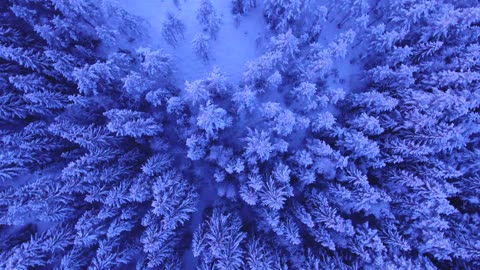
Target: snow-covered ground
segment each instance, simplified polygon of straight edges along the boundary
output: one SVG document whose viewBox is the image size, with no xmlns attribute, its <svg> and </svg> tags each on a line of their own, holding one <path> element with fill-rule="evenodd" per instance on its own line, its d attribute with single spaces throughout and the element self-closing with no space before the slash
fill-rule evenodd
<svg viewBox="0 0 480 270">
<path fill-rule="evenodd" d="M 262 52 L 258 45 L 258 41 L 263 38 L 266 28 L 266 24 L 262 14 L 262 6 L 249 10 L 248 15 L 240 17 L 240 23 L 236 25 L 234 16 L 231 11 L 231 2 L 227 0 L 212 0 L 213 5 L 222 19 L 222 23 L 217 40 L 212 42 L 211 58 L 208 63 L 203 62 L 193 51 L 191 42 L 195 35 L 201 31 L 196 15 L 200 0 L 119 0 L 119 4 L 132 13 L 148 20 L 152 27 L 151 32 L 151 46 L 164 48 L 174 59 L 176 66 L 176 81 L 182 85 L 186 80 L 191 81 L 202 78 L 207 73 L 211 71 L 213 66 L 217 66 L 234 82 L 240 80 L 244 65 L 247 61 L 259 56 Z M 186 25 L 185 38 L 174 48 L 165 42 L 161 34 L 162 25 L 168 12 L 175 14 Z"/>
</svg>

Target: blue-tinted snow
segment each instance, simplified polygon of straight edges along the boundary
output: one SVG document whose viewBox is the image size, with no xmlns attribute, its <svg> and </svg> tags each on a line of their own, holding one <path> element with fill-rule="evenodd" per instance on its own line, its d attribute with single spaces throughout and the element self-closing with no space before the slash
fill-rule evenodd
<svg viewBox="0 0 480 270">
<path fill-rule="evenodd" d="M 197 10 L 199 6 L 199 0 L 179 0 L 176 6 L 174 1 L 146 0 L 120 0 L 119 3 L 132 13 L 146 18 L 151 25 L 151 46 L 164 48 L 173 56 L 176 69 L 176 81 L 181 84 L 185 81 L 192 81 L 203 78 L 207 72 L 211 71 L 213 66 L 217 66 L 233 81 L 240 81 L 244 65 L 247 61 L 261 55 L 263 41 L 268 40 L 265 36 L 266 24 L 263 18 L 261 5 L 249 11 L 245 16 L 240 16 L 237 22 L 231 11 L 231 3 L 227 0 L 211 1 L 222 21 L 217 40 L 212 43 L 211 52 L 212 56 L 208 64 L 201 60 L 193 51 L 191 42 L 196 34 L 202 31 L 196 18 Z M 174 48 L 166 43 L 161 34 L 162 25 L 166 17 L 167 12 L 171 12 L 179 17 L 186 26 L 185 39 L 179 42 L 178 46 Z"/>
</svg>

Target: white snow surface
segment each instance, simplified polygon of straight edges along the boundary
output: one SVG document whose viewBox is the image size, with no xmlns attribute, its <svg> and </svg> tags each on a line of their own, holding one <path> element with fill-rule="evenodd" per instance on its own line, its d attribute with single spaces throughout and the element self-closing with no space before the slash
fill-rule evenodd
<svg viewBox="0 0 480 270">
<path fill-rule="evenodd" d="M 263 7 L 259 4 L 256 8 L 250 9 L 246 15 L 240 17 L 240 23 L 236 25 L 234 16 L 231 11 L 232 5 L 230 0 L 211 0 L 217 14 L 221 16 L 222 22 L 217 40 L 212 41 L 210 55 L 211 59 L 206 63 L 195 54 L 192 47 L 192 41 L 195 35 L 202 30 L 196 18 L 200 0 L 119 0 L 118 3 L 129 12 L 144 18 L 150 23 L 151 29 L 149 46 L 154 49 L 161 48 L 172 56 L 176 70 L 175 75 L 175 81 L 182 86 L 185 81 L 192 81 L 203 78 L 216 65 L 233 82 L 239 82 L 243 72 L 244 64 L 262 54 L 262 50 L 258 45 L 260 40 L 264 39 L 265 31 L 267 26 L 262 14 Z M 161 34 L 162 26 L 168 12 L 175 14 L 186 25 L 185 39 L 180 41 L 176 48 L 166 43 Z"/>
</svg>

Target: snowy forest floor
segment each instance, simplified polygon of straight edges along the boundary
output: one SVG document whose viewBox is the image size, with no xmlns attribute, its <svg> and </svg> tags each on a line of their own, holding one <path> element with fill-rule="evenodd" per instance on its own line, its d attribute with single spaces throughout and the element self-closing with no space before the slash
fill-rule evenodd
<svg viewBox="0 0 480 270">
<path fill-rule="evenodd" d="M 253 9 L 246 15 L 241 17 L 238 24 L 231 10 L 231 1 L 213 1 L 214 7 L 222 19 L 221 26 L 217 40 L 213 42 L 211 50 L 211 59 L 206 63 L 196 55 L 192 48 L 191 42 L 196 34 L 202 31 L 196 17 L 199 1 L 193 0 L 182 1 L 160 0 L 146 0 L 142 1 L 130 0 L 120 0 L 120 4 L 129 12 L 147 19 L 151 26 L 150 42 L 149 46 L 154 48 L 161 47 L 171 54 L 176 65 L 175 80 L 181 87 L 185 81 L 193 81 L 204 77 L 206 73 L 211 71 L 214 66 L 218 66 L 222 72 L 230 78 L 232 82 L 240 80 L 244 64 L 262 54 L 262 42 L 265 38 L 266 23 L 262 15 L 262 6 Z M 174 48 L 165 41 L 161 35 L 162 25 L 169 11 L 182 20 L 186 27 L 184 39 Z"/>
</svg>

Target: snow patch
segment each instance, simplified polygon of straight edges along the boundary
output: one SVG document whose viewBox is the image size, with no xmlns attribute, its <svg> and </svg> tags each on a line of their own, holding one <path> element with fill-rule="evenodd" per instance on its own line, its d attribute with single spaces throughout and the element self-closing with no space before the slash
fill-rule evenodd
<svg viewBox="0 0 480 270">
<path fill-rule="evenodd" d="M 244 65 L 247 61 L 259 57 L 262 53 L 259 43 L 264 37 L 267 26 L 262 14 L 262 5 L 250 10 L 245 16 L 241 16 L 238 23 L 231 11 L 232 6 L 229 0 L 212 0 L 213 5 L 222 21 L 217 40 L 212 41 L 209 62 L 205 62 L 194 53 L 191 42 L 196 34 L 203 31 L 196 18 L 197 10 L 199 6 L 199 0 L 173 0 L 169 1 L 147 0 L 140 1 L 136 0 L 120 0 L 119 4 L 127 10 L 148 20 L 151 25 L 151 43 L 153 48 L 162 48 L 173 56 L 173 61 L 176 65 L 175 81 L 182 86 L 185 81 L 192 81 L 203 78 L 214 66 L 218 66 L 233 82 L 240 82 Z M 168 12 L 177 16 L 186 25 L 185 38 L 174 48 L 165 41 L 161 34 L 162 26 Z"/>
</svg>

